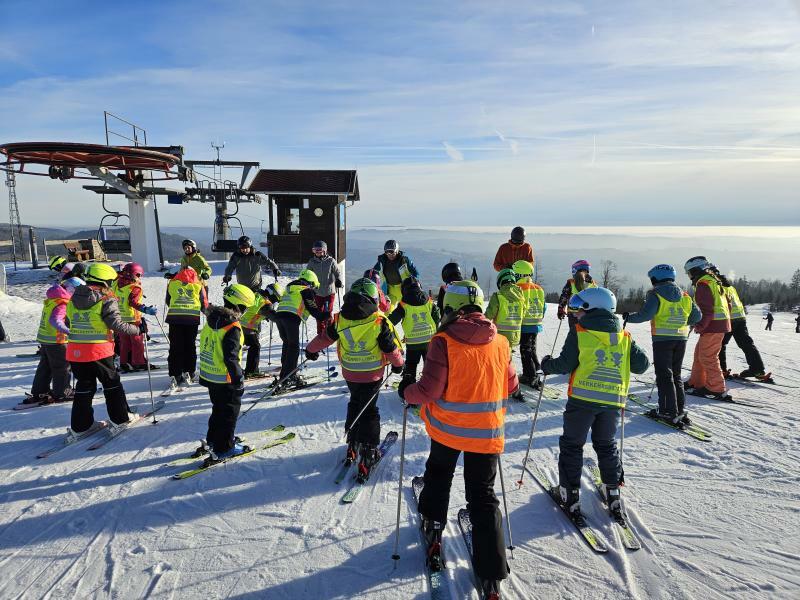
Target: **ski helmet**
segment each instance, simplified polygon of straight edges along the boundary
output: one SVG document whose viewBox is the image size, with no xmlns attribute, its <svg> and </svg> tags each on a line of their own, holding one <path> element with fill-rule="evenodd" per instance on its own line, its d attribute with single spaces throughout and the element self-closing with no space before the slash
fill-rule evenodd
<svg viewBox="0 0 800 600">
<path fill-rule="evenodd" d="M 601 287 L 588 288 L 581 291 L 571 297 L 569 303 L 569 308 L 573 310 L 579 310 L 588 311 L 596 309 L 602 309 L 613 313 L 616 309 L 617 301 L 615 296 L 611 290 Z"/>
<path fill-rule="evenodd" d="M 88 269 L 85 279 L 87 283 L 96 283 L 109 286 L 118 278 L 118 273 L 109 265 L 105 263 L 92 263 Z"/>
<path fill-rule="evenodd" d="M 496 279 L 496 283 L 498 288 L 507 283 L 516 284 L 517 277 L 512 269 L 502 269 L 498 274 Z"/>
<path fill-rule="evenodd" d="M 190 247 L 192 250 L 192 252 L 197 252 L 197 245 L 195 241 L 190 239 L 185 239 L 182 243 L 182 248 L 185 250 L 186 247 Z"/>
<path fill-rule="evenodd" d="M 401 293 L 404 294 L 411 292 L 413 290 L 421 290 L 421 286 L 419 280 L 415 277 L 411 276 L 403 280 L 401 284 Z"/>
<path fill-rule="evenodd" d="M 83 277 L 87 270 L 86 264 L 82 262 L 76 262 L 72 267 L 69 272 L 71 276 L 83 278 Z"/>
<path fill-rule="evenodd" d="M 458 281 L 464 279 L 461 269 L 460 265 L 456 262 L 450 262 L 443 266 L 441 274 L 442 280 L 446 283 L 450 283 L 454 281 Z"/>
<path fill-rule="evenodd" d="M 527 277 L 532 277 L 534 270 L 533 263 L 523 260 L 517 260 L 512 264 L 512 269 L 518 278 Z"/>
<path fill-rule="evenodd" d="M 510 238 L 513 243 L 517 244 L 521 244 L 525 242 L 526 234 L 525 230 L 522 226 L 517 226 L 512 229 Z"/>
<path fill-rule="evenodd" d="M 244 235 L 239 237 L 237 241 L 237 248 L 252 248 L 252 242 L 249 236 Z"/>
<path fill-rule="evenodd" d="M 122 272 L 123 273 L 131 277 L 144 275 L 144 271 L 142 267 L 139 263 L 132 262 L 128 263 L 123 267 Z"/>
<path fill-rule="evenodd" d="M 384 252 L 399 252 L 399 243 L 395 240 L 391 239 L 386 241 L 384 245 Z"/>
<path fill-rule="evenodd" d="M 573 276 L 578 272 L 582 270 L 588 273 L 591 269 L 591 265 L 586 259 L 581 259 L 574 262 L 571 267 L 571 271 Z"/>
<path fill-rule="evenodd" d="M 314 288 L 319 288 L 320 284 L 319 280 L 316 274 L 312 270 L 308 269 L 304 269 L 298 274 L 298 279 L 304 281 Z"/>
<path fill-rule="evenodd" d="M 691 258 L 686 262 L 684 266 L 684 270 L 686 274 L 691 274 L 692 271 L 705 271 L 711 267 L 711 263 L 703 256 L 696 256 Z"/>
<path fill-rule="evenodd" d="M 312 250 L 315 250 L 320 249 L 327 252 L 327 245 L 325 241 L 319 240 L 314 242 Z"/>
<path fill-rule="evenodd" d="M 267 298 L 274 303 L 280 301 L 286 291 L 280 283 L 276 282 L 266 286 L 261 292 L 262 296 Z"/>
<path fill-rule="evenodd" d="M 471 307 L 475 308 L 482 312 L 483 310 L 484 299 L 482 290 L 474 281 L 468 280 L 461 280 L 449 283 L 445 289 L 444 302 L 445 312 L 457 311 Z"/>
<path fill-rule="evenodd" d="M 255 303 L 255 294 L 251 289 L 241 284 L 232 284 L 225 288 L 223 292 L 223 297 L 225 301 L 240 308 L 241 312 L 243 312 Z"/>
<path fill-rule="evenodd" d="M 61 284 L 70 294 L 74 293 L 76 288 L 86 284 L 85 281 L 77 277 L 71 277 L 62 281 Z"/>
<path fill-rule="evenodd" d="M 373 281 L 365 277 L 356 280 L 351 286 L 350 292 L 356 294 L 366 297 L 377 303 L 379 296 L 378 287 Z"/>
<path fill-rule="evenodd" d="M 49 269 L 55 271 L 61 271 L 63 267 L 67 264 L 67 259 L 61 255 L 52 257 L 49 261 Z"/>
<path fill-rule="evenodd" d="M 648 271 L 648 276 L 651 280 L 656 282 L 669 280 L 674 281 L 676 278 L 676 271 L 672 265 L 666 264 L 660 264 L 655 266 Z"/>
<path fill-rule="evenodd" d="M 377 286 L 381 286 L 382 281 L 381 277 L 380 272 L 372 269 L 367 269 L 369 270 L 365 271 L 363 277 L 369 279 L 374 282 Z"/>
</svg>

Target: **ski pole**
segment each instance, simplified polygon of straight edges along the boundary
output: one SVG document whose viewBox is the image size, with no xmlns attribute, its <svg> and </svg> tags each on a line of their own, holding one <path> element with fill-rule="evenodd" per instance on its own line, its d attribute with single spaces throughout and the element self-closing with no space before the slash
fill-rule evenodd
<svg viewBox="0 0 800 600">
<path fill-rule="evenodd" d="M 506 493 L 506 489 L 504 484 L 503 467 L 502 469 L 501 455 L 498 454 L 498 468 L 500 479 L 506 523 L 508 534 L 508 544 L 507 549 L 510 551 L 512 560 L 514 557 L 513 553 L 514 547 L 507 504 Z"/>
<path fill-rule="evenodd" d="M 151 401 L 152 417 L 152 424 L 154 425 L 158 423 L 156 417 L 155 404 L 153 392 L 151 373 L 151 366 L 149 356 L 149 352 L 148 345 L 144 339 L 143 342 L 145 353 L 145 357 L 147 365 L 148 384 L 150 397 Z"/>
<path fill-rule="evenodd" d="M 525 457 L 522 464 L 520 479 L 517 481 L 518 487 L 521 487 L 523 483 L 525 469 L 532 445 L 532 441 L 536 426 L 540 407 L 546 380 L 546 375 L 542 375 L 541 386 L 536 406 Z M 555 349 L 563 320 L 559 320 L 559 323 L 556 334 L 554 338 L 551 350 L 551 356 Z"/>
<path fill-rule="evenodd" d="M 308 344 L 308 342 L 307 325 L 305 321 L 303 323 L 303 342 L 302 351 L 304 352 Z"/>
<path fill-rule="evenodd" d="M 656 383 L 657 380 L 655 378 L 652 384 L 648 396 L 648 401 L 650 401 L 652 397 L 653 393 Z"/>
<path fill-rule="evenodd" d="M 274 324 L 272 320 L 270 320 L 269 346 L 268 361 L 268 365 L 271 365 L 271 356 L 273 337 L 273 324 Z"/>
<path fill-rule="evenodd" d="M 240 420 L 261 401 L 272 396 L 279 389 L 281 384 L 298 371 L 309 359 L 304 359 L 289 373 L 286 376 L 275 382 L 273 386 L 253 402 L 239 417 Z"/>
<path fill-rule="evenodd" d="M 152 316 L 156 317 L 155 318 L 161 330 L 164 337 L 167 341 L 168 344 L 169 342 L 169 338 L 157 314 Z"/>
<path fill-rule="evenodd" d="M 330 382 L 330 355 L 328 349 L 325 350 L 326 355 L 326 359 L 327 381 Z M 326 302 L 324 307 L 326 312 L 330 312 L 330 299 Z"/>
<path fill-rule="evenodd" d="M 619 454 L 620 470 L 619 481 L 619 485 L 624 485 L 624 470 L 623 459 L 624 437 L 624 426 L 625 406 L 621 407 L 620 420 L 620 435 Z"/>
<path fill-rule="evenodd" d="M 398 552 L 399 546 L 399 530 L 402 496 L 404 468 L 406 432 L 407 426 L 407 417 L 409 406 L 403 401 L 404 406 L 401 445 L 400 470 L 399 476 L 396 521 L 396 525 L 394 551 L 392 557 L 395 562 L 393 567 L 397 569 L 397 561 L 401 558 Z"/>
<path fill-rule="evenodd" d="M 345 433 L 345 438 L 341 441 L 346 441 L 347 436 L 359 419 L 363 414 L 367 408 L 378 396 L 384 383 L 386 382 L 391 374 L 391 371 L 380 383 L 376 391 L 367 403 L 363 407 L 356 417 L 351 423 L 349 428 L 346 428 Z"/>
<path fill-rule="evenodd" d="M 337 296 L 338 304 L 339 311 L 341 311 L 341 299 L 340 288 L 337 288 L 336 291 Z"/>
</svg>

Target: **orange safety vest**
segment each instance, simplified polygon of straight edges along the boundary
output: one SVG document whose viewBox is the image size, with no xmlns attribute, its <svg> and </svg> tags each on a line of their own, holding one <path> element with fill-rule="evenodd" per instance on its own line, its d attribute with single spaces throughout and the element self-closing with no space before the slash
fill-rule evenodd
<svg viewBox="0 0 800 600">
<path fill-rule="evenodd" d="M 500 454 L 504 448 L 504 418 L 506 410 L 506 400 L 509 394 L 507 370 L 510 362 L 510 348 L 507 338 L 497 334 L 491 344 L 473 345 L 458 342 L 444 332 L 438 333 L 433 337 L 445 336 L 448 356 L 448 379 L 443 398 L 424 405 L 420 414 L 426 425 L 426 429 L 431 438 L 444 445 L 461 451 L 485 454 Z"/>
</svg>

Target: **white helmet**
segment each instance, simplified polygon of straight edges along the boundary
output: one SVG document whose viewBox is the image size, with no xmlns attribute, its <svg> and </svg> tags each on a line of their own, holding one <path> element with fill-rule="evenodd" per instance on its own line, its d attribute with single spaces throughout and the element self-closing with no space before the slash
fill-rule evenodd
<svg viewBox="0 0 800 600">
<path fill-rule="evenodd" d="M 703 256 L 698 256 L 691 258 L 685 263 L 684 268 L 685 273 L 688 274 L 693 270 L 697 269 L 702 271 L 711 268 L 712 264 Z"/>
<path fill-rule="evenodd" d="M 571 297 L 569 303 L 569 308 L 573 310 L 582 310 L 587 311 L 595 309 L 604 309 L 614 314 L 617 304 L 616 298 L 612 291 L 606 288 L 600 287 L 588 288 L 581 291 Z"/>
</svg>

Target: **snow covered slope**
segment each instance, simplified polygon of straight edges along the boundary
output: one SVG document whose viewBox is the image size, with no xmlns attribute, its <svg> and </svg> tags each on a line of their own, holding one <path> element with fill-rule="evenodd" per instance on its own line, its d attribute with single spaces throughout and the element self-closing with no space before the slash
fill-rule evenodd
<svg viewBox="0 0 800 600">
<path fill-rule="evenodd" d="M 410 415 L 398 565 L 392 563 L 400 444 L 396 444 L 375 476 L 375 483 L 352 506 L 339 503 L 347 485 L 334 485 L 334 474 L 344 450 L 342 439 L 347 389 L 341 378 L 258 405 L 239 423 L 238 432 L 246 438 L 279 423 L 297 434 L 296 440 L 179 482 L 168 477 L 179 469 L 166 464 L 192 450 L 205 433 L 210 403 L 203 387 L 168 398 L 157 425 L 140 424 L 95 452 L 82 443 L 39 461 L 34 456 L 56 442 L 69 423 L 69 406 L 59 405 L 23 411 L 10 410 L 30 387 L 37 360 L 14 355 L 32 351 L 43 283 L 11 284 L 10 291 L 36 304 L 15 297 L 0 299 L 0 317 L 15 342 L 0 347 L 0 598 L 425 598 L 427 588 L 415 514 L 409 507 L 411 477 L 422 473 L 429 443 L 420 420 Z M 585 477 L 582 507 L 612 548 L 606 556 L 594 555 L 528 475 L 521 489 L 516 487 L 533 411 L 526 405 L 511 403 L 506 430 L 507 444 L 503 462 L 516 553 L 504 591 L 512 598 L 787 598 L 800 596 L 798 404 L 800 339 L 786 315 L 778 315 L 773 332 L 764 332 L 759 310 L 749 316 L 752 335 L 778 381 L 792 387 L 732 386 L 734 395 L 767 404 L 766 410 L 690 398 L 690 414 L 713 431 L 713 441 L 706 444 L 633 414 L 625 415 L 626 504 L 645 547 L 634 554 L 623 549 Z M 465 501 L 460 469 L 455 477 L 445 541 L 454 598 L 475 598 L 467 558 L 454 517 Z M 544 399 L 532 457 L 554 476 L 563 402 Z M 400 430 L 403 410 L 395 391 L 381 392 L 382 431 Z M 150 405 L 146 372 L 122 376 L 131 405 Z M 549 353 L 558 324 L 551 305 L 539 344 L 539 356 Z M 153 274 L 144 281 L 148 301 L 161 307 L 166 281 Z M 150 346 L 151 360 L 165 366 L 167 346 L 157 325 L 150 319 L 155 344 Z M 634 380 L 631 390 L 647 398 L 653 371 Z M 636 340 L 650 352 L 649 325 L 630 326 Z M 152 373 L 156 395 L 168 385 L 165 369 Z M 744 363 L 735 345 L 728 358 L 735 371 Z M 211 279 L 212 300 L 221 301 L 219 275 Z M 106 418 L 101 392 L 94 403 L 97 418 Z M 566 377 L 553 377 L 549 381 L 565 393 Z M 275 331 L 271 364 L 281 355 Z M 324 355 L 308 371 L 322 371 Z M 262 369 L 268 363 L 266 328 Z"/>
</svg>

